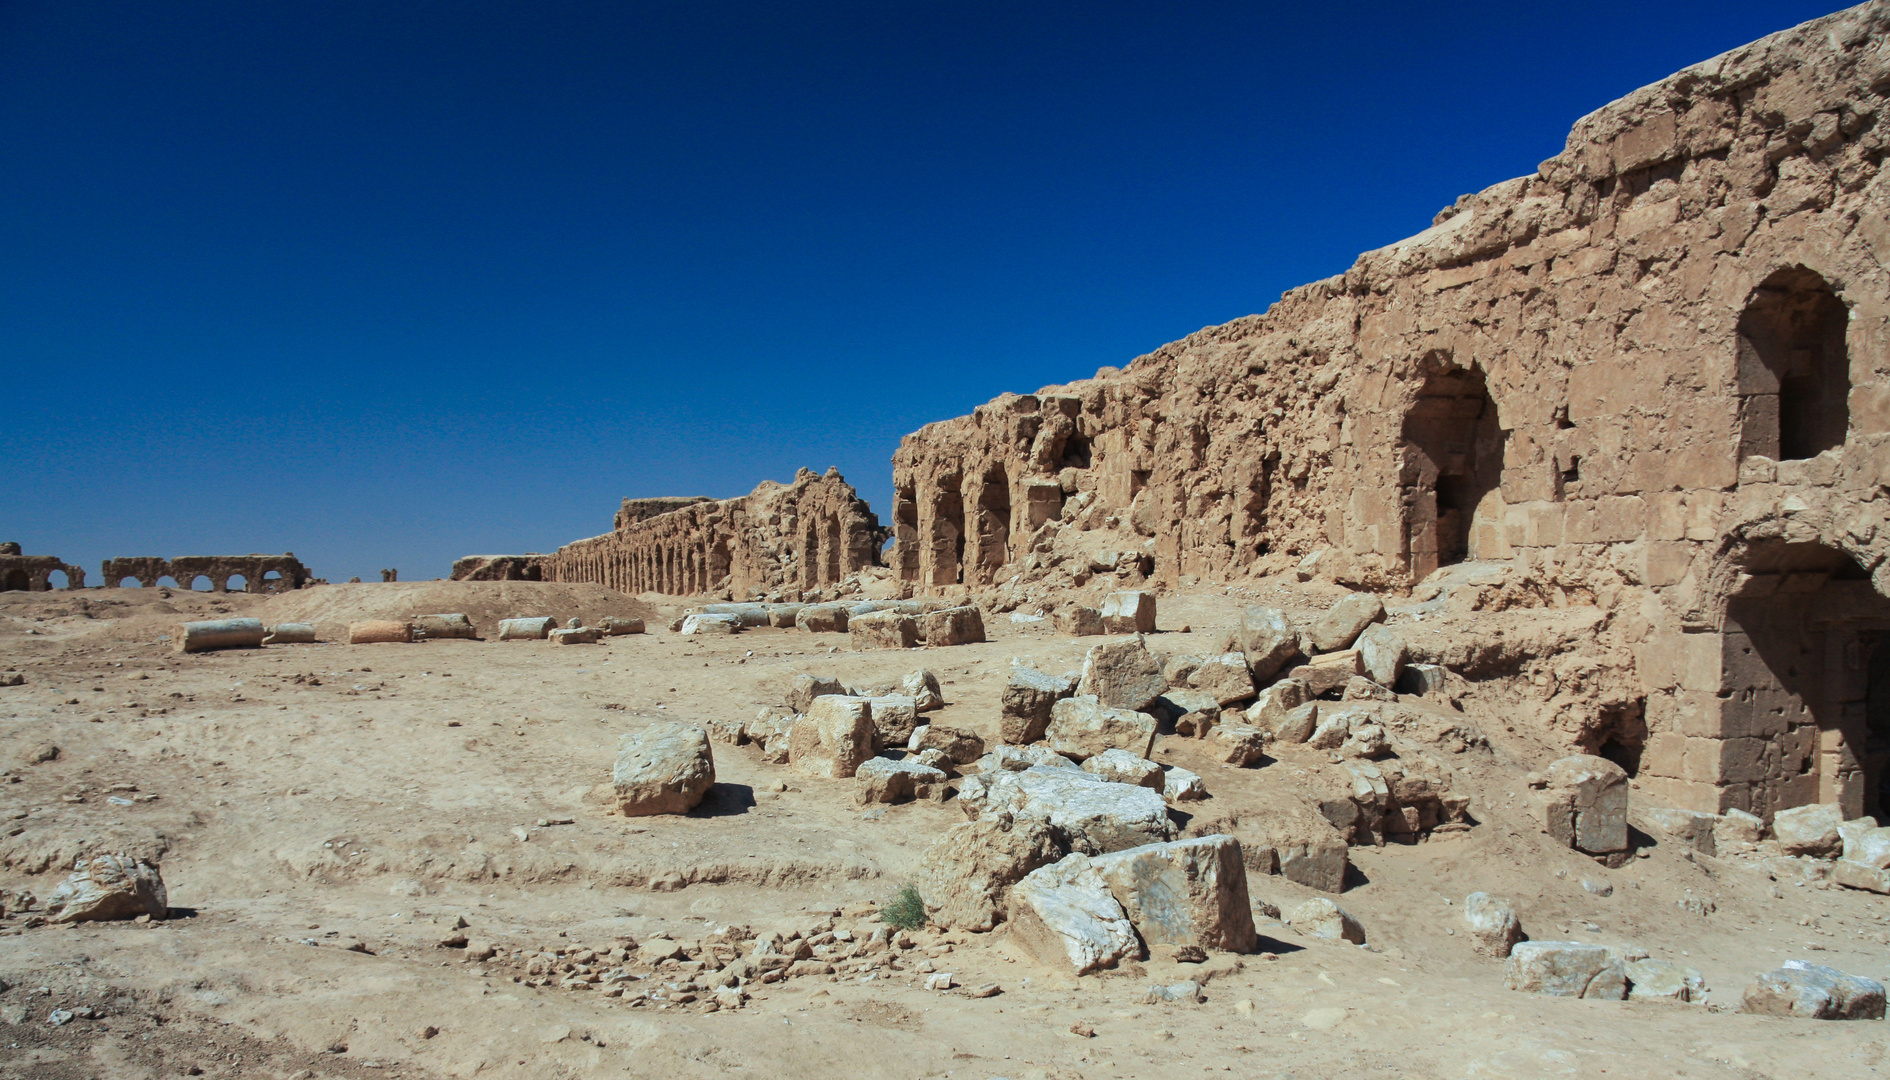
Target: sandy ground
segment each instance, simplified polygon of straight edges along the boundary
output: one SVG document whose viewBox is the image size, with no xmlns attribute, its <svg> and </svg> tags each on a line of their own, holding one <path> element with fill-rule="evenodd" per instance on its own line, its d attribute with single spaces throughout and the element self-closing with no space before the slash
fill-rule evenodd
<svg viewBox="0 0 1890 1080">
<path fill-rule="evenodd" d="M 964 816 L 948 801 L 862 810 L 848 781 L 810 780 L 762 763 L 754 747 L 715 746 L 718 788 L 690 817 L 624 820 L 586 796 L 607 777 L 619 735 L 656 719 L 747 719 L 801 670 L 870 686 L 928 666 L 951 703 L 931 719 L 996 736 L 998 696 L 1012 655 L 1052 671 L 1075 670 L 1092 639 L 1057 639 L 1044 624 L 987 619 L 993 641 L 948 649 L 854 654 L 843 636 L 756 629 L 733 637 L 685 639 L 662 630 L 675 602 L 562 584 L 404 583 L 322 587 L 276 598 L 130 590 L 0 595 L 0 671 L 24 672 L 26 685 L 0 688 L 0 889 L 48 895 L 75 856 L 122 849 L 159 858 L 177 917 L 165 923 L 32 927 L 16 916 L 0 923 L 0 1075 L 38 1078 L 251 1077 L 1178 1077 L 1225 1072 L 1254 1077 L 1850 1077 L 1890 1072 L 1886 1024 L 1779 1020 L 1732 1012 L 1748 979 L 1794 956 L 1880 979 L 1890 976 L 1890 900 L 1806 882 L 1789 860 L 1693 857 L 1658 835 L 1618 871 L 1550 845 L 1528 812 L 1522 775 L 1558 755 L 1521 717 L 1469 706 L 1489 745 L 1439 756 L 1480 824 L 1459 837 L 1352 851 L 1356 880 L 1339 901 L 1365 925 L 1367 948 L 1315 941 L 1262 918 L 1264 956 L 1213 955 L 1204 966 L 1150 960 L 1079 980 L 1036 966 L 996 934 L 919 934 L 934 966 L 966 985 L 999 984 L 995 997 L 924 991 L 914 970 L 875 980 L 811 977 L 764 987 L 739 1011 L 636 1007 L 589 992 L 525 986 L 514 963 L 478 963 L 436 943 L 454 919 L 505 951 L 660 936 L 697 940 L 727 925 L 804 929 L 825 918 L 870 930 L 872 909 L 912 876 L 927 842 Z M 1531 937 L 1628 944 L 1701 969 L 1711 990 L 1706 1004 L 1672 1006 L 1549 999 L 1503 990 L 1500 963 L 1475 957 L 1460 927 L 1462 897 L 1478 888 L 1512 898 Z M 330 640 L 349 619 L 466 610 L 487 632 L 500 615 L 646 614 L 653 632 L 578 648 L 484 640 L 353 647 L 328 643 L 180 657 L 163 637 L 178 620 L 226 613 L 315 620 Z M 1220 767 L 1191 740 L 1168 737 L 1156 757 L 1202 773 L 1214 797 L 1179 809 L 1209 818 L 1259 812 L 1322 764 L 1289 756 L 1249 771 Z M 1163 627 L 1151 648 L 1186 652 L 1232 620 L 1236 598 L 1207 591 L 1163 600 Z M 1143 1005 L 1148 985 L 1207 977 L 1205 1004 Z M 1253 899 L 1287 908 L 1315 893 L 1277 877 L 1251 878 Z M 55 1028 L 46 1014 L 83 1005 L 98 1015 Z M 58 757 L 27 763 L 47 743 Z"/>
</svg>

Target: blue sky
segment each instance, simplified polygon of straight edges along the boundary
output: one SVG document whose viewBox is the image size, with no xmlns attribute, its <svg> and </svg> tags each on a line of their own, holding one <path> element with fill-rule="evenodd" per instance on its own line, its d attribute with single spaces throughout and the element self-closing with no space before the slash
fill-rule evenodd
<svg viewBox="0 0 1890 1080">
<path fill-rule="evenodd" d="M 1416 232 L 1456 196 L 1535 169 L 1580 115 L 1681 67 L 1834 9 L 1797 3 L 1380 4 L 570 3 L 0 0 L 0 455 L 0 536 L 96 571 L 103 557 L 293 550 L 330 581 L 398 566 L 406 579 L 443 576 L 459 554 L 543 550 L 606 530 L 621 496 L 742 494 L 760 480 L 836 465 L 886 517 L 892 452 L 902 434 L 996 396 L 1083 377 L 1207 325 L 1263 310 L 1286 288 L 1345 270 L 1358 253 Z"/>
</svg>

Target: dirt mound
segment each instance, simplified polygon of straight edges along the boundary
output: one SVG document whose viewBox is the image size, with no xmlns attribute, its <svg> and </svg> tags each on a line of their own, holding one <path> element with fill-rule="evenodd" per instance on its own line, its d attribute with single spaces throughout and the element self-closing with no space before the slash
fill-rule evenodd
<svg viewBox="0 0 1890 1080">
<path fill-rule="evenodd" d="M 312 622 L 323 637 L 337 636 L 351 622 L 372 619 L 406 619 L 420 614 L 465 613 L 484 636 L 495 633 L 498 620 L 515 617 L 556 616 L 562 621 L 576 615 L 588 623 L 608 615 L 641 617 L 654 622 L 656 609 L 634 597 L 596 584 L 521 582 L 438 581 L 317 585 L 273 597 L 246 612 L 270 624 L 281 622 Z"/>
</svg>

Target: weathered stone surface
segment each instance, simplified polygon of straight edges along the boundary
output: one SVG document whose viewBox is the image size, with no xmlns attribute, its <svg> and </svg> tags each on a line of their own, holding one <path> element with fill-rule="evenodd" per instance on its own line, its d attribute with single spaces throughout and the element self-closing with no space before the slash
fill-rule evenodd
<svg viewBox="0 0 1890 1080">
<path fill-rule="evenodd" d="M 863 651 L 910 648 L 917 644 L 919 636 L 915 618 L 893 611 L 875 611 L 850 617 L 848 627 L 852 648 L 856 651 Z"/>
<path fill-rule="evenodd" d="M 1660 959 L 1639 959 L 1627 961 L 1624 965 L 1624 973 L 1629 983 L 1628 999 L 1636 1001 L 1660 1001 L 1684 1003 L 1702 1000 L 1706 990 L 1704 976 L 1695 969 Z"/>
<path fill-rule="evenodd" d="M 1162 673 L 1164 681 L 1171 690 L 1177 688 L 1188 688 L 1188 681 L 1204 660 L 1202 656 L 1188 654 L 1178 654 L 1169 657 L 1162 661 Z"/>
<path fill-rule="evenodd" d="M 1036 765 L 1061 768 L 1080 768 L 1076 763 L 1045 746 L 1037 745 L 1016 746 L 1001 744 L 992 748 L 975 763 L 982 774 L 992 774 L 1000 771 L 1019 772 Z"/>
<path fill-rule="evenodd" d="M 262 641 L 263 645 L 313 643 L 317 640 L 315 626 L 310 623 L 279 623 L 268 627 L 268 632 Z"/>
<path fill-rule="evenodd" d="M 548 640 L 555 645 L 568 645 L 595 644 L 606 635 L 602 627 L 578 627 L 554 630 L 548 635 Z"/>
<path fill-rule="evenodd" d="M 415 615 L 410 622 L 416 638 L 437 639 L 476 639 L 478 631 L 467 615 L 460 613 Z"/>
<path fill-rule="evenodd" d="M 1132 634 L 1153 632 L 1156 628 L 1156 598 L 1152 593 L 1137 591 L 1124 591 L 1110 594 L 1105 600 L 1100 612 L 1105 631 L 1112 634 Z"/>
<path fill-rule="evenodd" d="M 1617 763 L 1591 755 L 1572 755 L 1553 762 L 1546 771 L 1547 783 L 1541 798 L 1546 832 L 1558 842 L 1593 856 L 1628 850 L 1627 820 L 1629 793 L 1626 773 Z"/>
<path fill-rule="evenodd" d="M 1359 635 L 1355 642 L 1364 676 L 1385 689 L 1395 687 L 1404 672 L 1408 648 L 1401 636 L 1394 630 L 1382 624 L 1375 624 L 1365 628 Z"/>
<path fill-rule="evenodd" d="M 1260 690 L 1254 703 L 1246 709 L 1245 713 L 1248 723 L 1273 730 L 1286 715 L 1312 699 L 1307 686 L 1303 681 L 1289 678 L 1280 680 Z"/>
<path fill-rule="evenodd" d="M 1058 633 L 1068 636 L 1095 636 L 1105 633 L 1103 619 L 1096 609 L 1081 605 L 1066 605 L 1056 611 L 1053 622 Z"/>
<path fill-rule="evenodd" d="M 708 613 L 693 613 L 684 617 L 679 632 L 683 635 L 727 635 L 737 633 L 742 627 L 741 618 L 735 615 Z"/>
<path fill-rule="evenodd" d="M 1511 990 L 1558 996 L 1607 1000 L 1624 1000 L 1627 992 L 1625 969 L 1622 959 L 1603 946 L 1561 941 L 1516 943 L 1505 964 L 1504 985 Z"/>
<path fill-rule="evenodd" d="M 1319 718 L 1319 706 L 1314 702 L 1308 702 L 1285 713 L 1273 727 L 1272 733 L 1276 741 L 1290 744 L 1307 742 L 1317 729 Z"/>
<path fill-rule="evenodd" d="M 1280 874 L 1289 880 L 1324 892 L 1339 893 L 1344 891 L 1349 862 L 1346 840 L 1322 817 L 1310 809 L 1299 807 L 1267 814 L 1261 822 L 1261 831 L 1266 844 L 1275 851 Z"/>
<path fill-rule="evenodd" d="M 1178 766 L 1164 766 L 1162 793 L 1167 802 L 1195 801 L 1207 798 L 1209 794 L 1203 780 L 1199 775 Z"/>
<path fill-rule="evenodd" d="M 1082 695 L 1055 702 L 1044 737 L 1049 748 L 1079 761 L 1113 748 L 1128 750 L 1139 756 L 1147 756 L 1156 733 L 1156 722 L 1149 714 L 1102 705 L 1094 696 Z"/>
<path fill-rule="evenodd" d="M 1341 940 L 1356 944 L 1364 944 L 1366 938 L 1362 927 L 1354 917 L 1334 902 L 1324 898 L 1313 898 L 1302 903 L 1286 914 L 1284 921 L 1295 930 L 1310 937 L 1336 941 Z"/>
<path fill-rule="evenodd" d="M 929 798 L 944 785 L 948 778 L 944 772 L 909 759 L 895 760 L 882 757 L 875 757 L 859 765 L 855 772 L 857 801 L 863 804 L 904 802 L 915 798 Z"/>
<path fill-rule="evenodd" d="M 181 653 L 187 653 L 234 648 L 253 648 L 262 646 L 266 632 L 260 619 L 243 617 L 239 618 L 183 622 L 174 635 L 174 650 Z M 394 624 L 404 628 L 406 624 Z"/>
<path fill-rule="evenodd" d="M 1160 666 L 1139 635 L 1128 640 L 1107 642 L 1090 648 L 1085 658 L 1078 693 L 1096 698 L 1103 706 L 1140 711 L 1152 704 L 1167 688 L 1162 678 Z"/>
<path fill-rule="evenodd" d="M 906 747 L 918 724 L 918 712 L 915 700 L 903 695 L 887 695 L 870 698 L 878 748 Z"/>
<path fill-rule="evenodd" d="M 1719 815 L 1653 806 L 1642 811 L 1650 826 L 1705 855 L 1716 855 L 1715 830 L 1721 819 Z"/>
<path fill-rule="evenodd" d="M 530 617 L 501 620 L 498 625 L 498 637 L 499 641 L 524 640 L 544 640 L 552 630 L 557 628 L 555 619 L 548 617 Z"/>
<path fill-rule="evenodd" d="M 1214 752 L 1224 763 L 1240 767 L 1248 767 L 1263 761 L 1269 734 L 1260 728 L 1248 725 L 1227 724 L 1215 727 L 1208 737 Z"/>
<path fill-rule="evenodd" d="M 974 606 L 960 606 L 922 614 L 916 619 L 918 636 L 929 646 L 938 647 L 961 645 L 986 641 L 986 635 L 980 610 Z"/>
<path fill-rule="evenodd" d="M 1159 791 L 1164 787 L 1164 774 L 1161 766 L 1129 750 L 1112 748 L 1085 759 L 1080 766 L 1083 770 L 1110 782 L 1131 784 Z"/>
<path fill-rule="evenodd" d="M 1713 827 L 1715 853 L 1732 854 L 1755 847 L 1763 838 L 1765 826 L 1763 820 L 1755 815 L 1736 809 L 1729 809 L 1723 813 Z"/>
<path fill-rule="evenodd" d="M 1188 679 L 1192 688 L 1213 694 L 1220 705 L 1227 706 L 1246 701 L 1255 695 L 1255 687 L 1243 655 L 1237 652 L 1205 658 Z"/>
<path fill-rule="evenodd" d="M 799 614 L 807 605 L 798 603 L 776 603 L 767 605 L 768 611 L 768 625 L 775 628 L 792 629 L 797 627 Z"/>
<path fill-rule="evenodd" d="M 1833 804 L 1820 803 L 1806 805 L 1780 811 L 1773 816 L 1772 831 L 1782 853 L 1789 856 L 1807 855 L 1822 858 L 1834 857 L 1841 853 L 1843 845 L 1840 829 L 1844 819 L 1841 808 Z"/>
<path fill-rule="evenodd" d="M 847 691 L 844 685 L 836 678 L 801 673 L 795 676 L 786 695 L 786 706 L 796 713 L 805 713 L 815 698 L 827 695 L 845 695 Z"/>
<path fill-rule="evenodd" d="M 54 923 L 129 919 L 144 915 L 163 920 L 168 914 L 167 891 L 156 866 L 127 854 L 100 854 L 77 863 L 73 872 L 58 885 L 46 902 L 48 921 Z"/>
<path fill-rule="evenodd" d="M 1339 652 L 1315 655 L 1309 659 L 1308 663 L 1291 669 L 1288 677 L 1301 681 L 1306 685 L 1309 695 L 1316 697 L 1343 688 L 1350 679 L 1363 674 L 1363 667 L 1358 650 L 1344 650 Z"/>
<path fill-rule="evenodd" d="M 1307 628 L 1307 636 L 1317 651 L 1327 653 L 1348 649 L 1367 626 L 1383 620 L 1386 613 L 1381 599 L 1373 593 L 1354 592 L 1343 597 Z"/>
<path fill-rule="evenodd" d="M 938 709 L 946 704 L 936 675 L 927 669 L 918 669 L 902 677 L 901 692 L 914 700 L 915 708 L 921 713 Z"/>
<path fill-rule="evenodd" d="M 1759 975 L 1744 991 L 1739 1011 L 1756 1014 L 1829 1020 L 1883 1019 L 1885 1013 L 1885 991 L 1882 984 L 1874 980 L 1848 974 L 1833 968 L 1796 961 L 1788 961 L 1777 970 Z"/>
<path fill-rule="evenodd" d="M 1523 939 L 1523 930 L 1515 910 L 1509 902 L 1480 891 L 1468 895 L 1463 904 L 1463 916 L 1476 953 L 1500 959 L 1508 957 L 1513 947 Z"/>
<path fill-rule="evenodd" d="M 1262 683 L 1276 675 L 1299 651 L 1299 631 L 1284 611 L 1265 607 L 1248 607 L 1243 609 L 1238 635 L 1238 644 L 1248 663 L 1252 677 Z"/>
<path fill-rule="evenodd" d="M 874 757 L 875 732 L 870 700 L 859 697 L 829 695 L 815 698 L 806 712 L 796 720 L 790 732 L 789 761 L 796 770 L 808 775 L 838 779 L 851 778 L 859 765 Z"/>
<path fill-rule="evenodd" d="M 600 621 L 600 626 L 608 636 L 618 636 L 644 634 L 646 629 L 644 618 L 632 616 L 605 616 Z"/>
<path fill-rule="evenodd" d="M 411 643 L 414 639 L 412 628 L 408 623 L 395 620 L 364 620 L 350 623 L 348 627 L 348 640 L 350 644 L 393 643 Z M 261 644 L 261 625 L 256 619 L 241 620 L 255 625 L 256 643 Z"/>
<path fill-rule="evenodd" d="M 996 813 L 951 827 L 924 851 L 916 885 L 925 902 L 929 919 L 942 928 L 983 932 L 992 929 L 1003 916 L 1009 888 L 1033 870 L 1059 860 L 1065 854 L 1048 822 L 1031 818 L 1015 819 L 1007 813 Z"/>
<path fill-rule="evenodd" d="M 1080 975 L 1115 966 L 1118 961 L 1139 955 L 1141 946 L 1125 911 L 1080 852 L 1032 872 L 1011 888 L 1008 903 L 1011 939 L 1039 962 Z"/>
<path fill-rule="evenodd" d="M 1165 709 L 1172 720 L 1176 734 L 1188 737 L 1203 737 L 1218 721 L 1221 714 L 1220 702 L 1215 694 L 1206 691 L 1190 689 L 1170 689 L 1148 711 L 1156 714 Z"/>
<path fill-rule="evenodd" d="M 1440 695 L 1445 692 L 1447 677 L 1447 669 L 1441 665 L 1407 662 L 1399 686 L 1394 688 L 1402 692 L 1422 696 Z"/>
<path fill-rule="evenodd" d="M 1864 862 L 1840 858 L 1832 863 L 1831 880 L 1840 886 L 1883 894 L 1890 894 L 1890 870 Z"/>
<path fill-rule="evenodd" d="M 1092 858 L 1090 866 L 1105 882 L 1146 945 L 1194 945 L 1209 949 L 1248 953 L 1256 947 L 1258 934 L 1253 923 L 1244 862 L 1239 841 L 1229 835 L 1213 835 L 1129 849 Z"/>
<path fill-rule="evenodd" d="M 1050 823 L 1070 850 L 1098 854 L 1174 839 L 1174 830 L 1161 795 L 1145 787 L 1111 783 L 1079 769 L 1036 766 L 1018 773 L 1006 772 L 990 776 L 986 793 L 979 799 L 968 782 L 959 800 L 968 813 L 1010 812 L 1016 818 L 1032 818 Z"/>
<path fill-rule="evenodd" d="M 1000 737 L 1007 744 L 1024 745 L 1041 739 L 1050 722 L 1053 707 L 1057 702 L 1070 696 L 1075 688 L 1069 679 L 1046 674 L 1013 659 L 1009 680 L 1001 694 Z"/>
<path fill-rule="evenodd" d="M 984 740 L 974 732 L 950 726 L 933 724 L 916 726 L 906 745 L 908 750 L 916 754 L 929 749 L 936 749 L 942 752 L 954 763 L 962 765 L 977 761 L 985 752 Z"/>
<path fill-rule="evenodd" d="M 658 722 L 642 730 L 622 736 L 612 776 L 617 810 L 627 816 L 687 813 L 699 804 L 716 780 L 709 734 L 700 726 L 678 722 Z"/>
<path fill-rule="evenodd" d="M 831 603 L 806 605 L 795 615 L 795 626 L 802 631 L 820 633 L 844 633 L 849 631 L 849 611 L 846 605 Z"/>
<path fill-rule="evenodd" d="M 1364 676 L 1355 676 L 1347 680 L 1341 692 L 1341 701 L 1368 701 L 1391 702 L 1396 700 L 1396 693 Z"/>
<path fill-rule="evenodd" d="M 1143 1004 L 1198 1004 L 1205 1000 L 1202 985 L 1196 980 L 1187 980 L 1177 983 L 1165 985 L 1152 985 L 1147 988 L 1143 1000 Z"/>
<path fill-rule="evenodd" d="M 1382 758 L 1391 752 L 1386 730 L 1379 724 L 1375 723 L 1354 724 L 1339 747 L 1340 752 L 1344 757 L 1371 759 Z"/>
</svg>

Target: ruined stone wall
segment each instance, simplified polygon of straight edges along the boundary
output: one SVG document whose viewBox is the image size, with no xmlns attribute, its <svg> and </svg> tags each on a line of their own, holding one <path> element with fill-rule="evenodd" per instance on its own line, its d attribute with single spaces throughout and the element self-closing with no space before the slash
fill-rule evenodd
<svg viewBox="0 0 1890 1080">
<path fill-rule="evenodd" d="M 104 588 L 118 587 L 127 579 L 137 580 L 145 589 L 157 587 L 161 579 L 168 577 L 180 588 L 191 589 L 197 577 L 207 578 L 212 592 L 228 592 L 231 578 L 244 577 L 242 591 L 248 593 L 272 593 L 301 588 L 312 582 L 312 572 L 289 552 L 281 555 L 254 554 L 239 556 L 185 556 L 167 560 L 155 557 L 125 557 L 105 560 L 101 567 Z"/>
<path fill-rule="evenodd" d="M 877 566 L 885 534 L 876 517 L 835 469 L 822 476 L 803 468 L 790 485 L 765 481 L 747 496 L 722 501 L 699 498 L 623 500 L 613 532 L 569 543 L 550 555 L 469 557 L 454 563 L 455 580 L 532 580 L 598 583 L 630 593 L 655 592 L 684 595 L 726 592 L 739 597 L 771 593 L 798 594 L 829 585 L 865 567 Z"/>
<path fill-rule="evenodd" d="M 0 542 L 0 591 L 48 591 L 52 589 L 51 576 L 54 572 L 65 575 L 65 589 L 84 588 L 85 571 L 54 556 L 29 556 L 24 554 L 18 542 Z"/>
<path fill-rule="evenodd" d="M 918 589 L 1060 581 L 1053 533 L 1116 529 L 1148 552 L 1156 580 L 1224 580 L 1285 569 L 1318 551 L 1323 572 L 1345 582 L 1398 590 L 1466 561 L 1506 565 L 1513 595 L 1600 606 L 1609 616 L 1590 650 L 1547 671 L 1550 718 L 1580 742 L 1623 715 L 1647 727 L 1641 785 L 1674 805 L 1767 811 L 1839 790 L 1890 735 L 1861 718 L 1849 738 L 1826 700 L 1812 751 L 1778 704 L 1758 723 L 1729 716 L 1727 605 L 1749 591 L 1860 579 L 1882 596 L 1890 585 L 1890 181 L 1879 170 L 1890 136 L 1890 5 L 1874 2 L 1786 31 L 1685 70 L 1580 119 L 1561 153 L 1527 175 L 1462 198 L 1419 235 L 1361 256 L 1347 273 L 1287 292 L 1268 312 L 1201 331 L 1093 379 L 994 401 L 906 437 L 895 456 L 894 570 Z M 1864 614 L 1846 623 L 1833 665 L 1869 669 L 1876 625 Z M 1820 551 L 1847 568 L 1767 571 Z M 1863 797 L 1875 806 L 1883 769 Z"/>
</svg>

